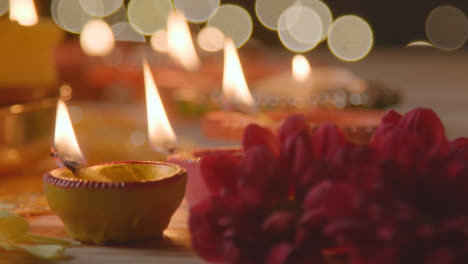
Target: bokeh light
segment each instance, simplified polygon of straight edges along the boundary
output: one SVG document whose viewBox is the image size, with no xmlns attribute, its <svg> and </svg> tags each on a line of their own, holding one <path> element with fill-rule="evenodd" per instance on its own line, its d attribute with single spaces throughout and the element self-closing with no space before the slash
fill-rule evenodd
<svg viewBox="0 0 468 264">
<path fill-rule="evenodd" d="M 168 51 L 168 40 L 167 31 L 163 29 L 156 31 L 151 37 L 150 41 L 152 49 L 158 52 L 165 53 Z"/>
<path fill-rule="evenodd" d="M 82 32 L 80 36 L 80 42 L 82 50 L 88 55 L 93 56 L 103 56 L 107 55 L 111 53 L 115 45 L 115 41 L 113 33 L 110 27 L 107 23 L 102 20 L 98 19 L 94 19 L 87 23 L 84 27 Z"/>
<path fill-rule="evenodd" d="M 329 7 L 323 2 L 318 0 L 299 0 L 299 3 L 304 6 L 310 7 L 311 8 L 320 16 L 322 25 L 322 36 L 321 41 L 325 40 L 333 20 L 333 16 L 331 11 Z"/>
<path fill-rule="evenodd" d="M 468 20 L 463 11 L 453 6 L 445 5 L 446 6 L 441 6 L 433 10 L 429 15 L 426 21 L 426 32 L 427 36 L 433 45 L 443 50 L 455 50 L 461 47 L 466 43 L 468 36 Z"/>
<path fill-rule="evenodd" d="M 127 17 L 127 13 L 125 5 L 122 5 L 118 10 L 107 16 L 102 19 L 107 22 L 110 25 L 112 25 L 123 22 L 128 22 Z"/>
<path fill-rule="evenodd" d="M 182 12 L 187 20 L 191 22 L 198 23 L 204 22 L 208 20 L 216 11 L 220 4 L 220 0 L 174 0 L 174 5 L 176 9 Z"/>
<path fill-rule="evenodd" d="M 0 0 L 0 16 L 4 15 L 7 11 L 8 13 L 9 7 L 9 0 Z"/>
<path fill-rule="evenodd" d="M 300 4 L 296 4 L 289 8 L 285 11 L 286 19 L 286 27 L 289 32 L 297 41 L 308 44 L 318 44 L 322 37 L 322 24 L 320 16 L 313 9 L 309 7 L 304 6 Z"/>
<path fill-rule="evenodd" d="M 119 41 L 134 42 L 144 42 L 146 41 L 145 37 L 141 34 L 135 31 L 134 29 L 129 23 L 125 22 L 121 22 L 115 24 L 111 26 L 112 31 L 115 37 L 115 40 Z"/>
<path fill-rule="evenodd" d="M 84 11 L 93 16 L 98 17 L 104 17 L 109 15 L 118 10 L 123 4 L 123 0 L 79 0 L 81 6 Z"/>
<path fill-rule="evenodd" d="M 429 42 L 425 40 L 415 40 L 417 41 L 413 41 L 407 44 L 405 47 L 433 47 L 433 45 Z"/>
<path fill-rule="evenodd" d="M 230 4 L 226 4 L 220 6 L 217 11 L 208 21 L 207 26 L 216 27 L 222 31 L 225 36 L 231 38 L 234 42 L 237 48 L 241 46 L 248 41 L 252 33 L 253 28 L 252 19 L 249 13 L 243 8 L 239 6 Z"/>
<path fill-rule="evenodd" d="M 204 50 L 210 52 L 214 52 L 222 50 L 224 45 L 224 39 L 225 41 L 224 35 L 218 28 L 214 27 L 204 27 L 199 33 L 197 37 L 197 42 L 199 47 Z"/>
<path fill-rule="evenodd" d="M 9 17 L 11 21 L 15 21 L 19 24 L 23 26 L 32 26 L 38 23 L 38 18 L 35 5 L 33 0 L 10 0 L 10 10 Z"/>
<path fill-rule="evenodd" d="M 67 31 L 73 33 L 77 34 L 81 32 L 85 24 L 91 20 L 92 16 L 83 11 L 79 2 L 79 0 L 53 0 L 51 6 L 51 13 L 53 18 L 58 26 Z"/>
<path fill-rule="evenodd" d="M 328 36 L 328 45 L 331 52 L 337 57 L 345 61 L 356 61 L 365 57 L 370 51 L 373 45 L 373 33 L 369 24 L 363 19 L 354 15 L 347 15 L 339 18 L 332 24 Z"/>
<path fill-rule="evenodd" d="M 139 130 L 136 130 L 132 132 L 130 136 L 130 141 L 132 144 L 133 145 L 139 147 L 137 146 L 142 146 L 146 141 L 146 134 L 143 132 Z"/>
<path fill-rule="evenodd" d="M 272 30 L 278 30 L 279 21 L 280 17 L 283 12 L 298 0 L 280 0 L 282 1 L 274 0 L 256 0 L 255 7 L 256 14 L 260 22 L 266 27 Z"/>
<path fill-rule="evenodd" d="M 320 41 L 322 34 L 322 26 L 320 18 L 315 11 L 308 7 L 305 7 L 299 4 L 296 4 L 285 10 L 281 15 L 278 22 L 278 35 L 283 45 L 288 49 L 295 52 L 306 52 L 314 48 Z M 302 38 L 299 41 L 298 37 Z M 295 35 L 292 34 L 293 31 Z"/>
<path fill-rule="evenodd" d="M 145 35 L 151 35 L 158 30 L 166 28 L 167 20 L 168 16 L 173 10 L 172 0 L 131 0 L 128 5 L 128 18 L 129 22 L 135 29 L 138 32 Z"/>
</svg>

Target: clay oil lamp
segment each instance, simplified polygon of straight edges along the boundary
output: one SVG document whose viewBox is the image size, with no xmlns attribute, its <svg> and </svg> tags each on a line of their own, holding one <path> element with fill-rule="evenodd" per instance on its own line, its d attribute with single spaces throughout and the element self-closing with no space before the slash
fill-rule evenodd
<svg viewBox="0 0 468 264">
<path fill-rule="evenodd" d="M 342 70 L 323 70 L 318 74 L 313 72 L 305 58 L 297 57 L 293 61 L 293 78 L 280 77 L 276 78 L 276 82 L 267 82 L 256 89 L 260 91 L 255 97 L 251 95 L 244 78 L 235 48 L 231 50 L 228 45 L 224 48 L 225 56 L 225 67 L 223 83 L 223 102 L 229 102 L 225 106 L 225 110 L 208 112 L 202 119 L 202 128 L 205 135 L 211 138 L 233 140 L 237 141 L 241 139 L 243 131 L 248 124 L 255 123 L 275 130 L 287 116 L 295 114 L 304 114 L 310 124 L 311 129 L 315 129 L 319 125 L 327 122 L 334 123 L 343 129 L 351 141 L 358 143 L 366 143 L 377 126 L 384 112 L 380 110 L 353 108 L 344 108 L 347 99 L 345 94 L 337 92 L 331 96 L 319 91 L 319 87 L 329 87 L 347 86 L 358 93 L 363 89 L 363 82 L 349 72 Z M 309 98 L 323 101 L 327 98 L 333 98 L 333 106 L 315 102 L 311 104 Z M 259 109 L 256 113 L 251 109 Z M 273 95 L 268 95 L 268 91 Z"/>
<path fill-rule="evenodd" d="M 135 161 L 113 162 L 91 166 L 87 166 L 76 139 L 65 103 L 59 100 L 57 108 L 55 137 L 52 154 L 61 168 L 47 172 L 44 176 L 44 184 L 46 197 L 51 208 L 63 222 L 68 233 L 72 238 L 85 242 L 99 244 L 111 242 L 123 242 L 147 239 L 159 238 L 167 227 L 173 214 L 181 203 L 185 193 L 187 178 L 185 169 L 173 164 L 147 161 Z M 146 83 L 153 96 L 157 95 L 153 79 L 148 79 L 149 70 L 145 75 Z M 166 139 L 162 140 L 152 138 L 159 148 L 165 148 L 171 144 Z M 154 116 L 160 114 L 161 108 L 155 106 L 147 116 Z M 165 123 L 164 118 L 162 122 L 149 125 L 158 127 Z"/>
</svg>

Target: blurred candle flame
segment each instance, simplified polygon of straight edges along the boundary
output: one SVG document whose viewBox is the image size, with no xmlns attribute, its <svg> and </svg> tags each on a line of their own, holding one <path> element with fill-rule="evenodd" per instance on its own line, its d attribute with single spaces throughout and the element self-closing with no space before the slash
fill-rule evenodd
<svg viewBox="0 0 468 264">
<path fill-rule="evenodd" d="M 87 55 L 92 56 L 104 56 L 110 54 L 113 50 L 115 46 L 115 37 L 110 26 L 104 21 L 100 19 L 95 19 L 88 22 L 84 27 L 82 32 L 80 36 L 80 44 L 82 49 Z"/>
<path fill-rule="evenodd" d="M 310 77 L 311 71 L 311 67 L 308 61 L 303 55 L 299 54 L 298 54 L 293 57 L 292 64 L 292 74 L 294 79 L 299 82 L 304 82 Z"/>
<path fill-rule="evenodd" d="M 255 102 L 250 92 L 247 84 L 244 75 L 236 47 L 232 39 L 226 38 L 224 46 L 224 61 L 223 84 L 222 88 L 223 90 L 223 99 L 226 107 L 249 112 L 256 109 Z"/>
<path fill-rule="evenodd" d="M 200 62 L 197 53 L 196 53 L 191 35 L 187 22 L 183 14 L 179 12 L 175 11 L 168 16 L 168 23 L 167 21 L 168 28 L 167 32 L 168 48 L 169 53 L 172 58 L 180 65 L 185 69 L 189 71 L 196 71 L 200 66 Z"/>
<path fill-rule="evenodd" d="M 25 26 L 32 26 L 38 23 L 38 17 L 36 11 L 35 5 L 33 0 L 11 0 L 9 1 L 10 5 L 10 12 L 9 17 L 11 21 L 17 21 L 20 25 Z"/>
<path fill-rule="evenodd" d="M 143 60 L 143 67 L 145 88 L 147 113 L 148 131 L 148 138 L 154 150 L 164 154 L 170 154 L 175 148 L 177 144 L 176 136 L 172 128 L 167 116 L 163 105 L 155 82 L 149 66 L 145 58 Z"/>
<path fill-rule="evenodd" d="M 86 164 L 84 157 L 78 144 L 67 107 L 63 100 L 59 99 L 58 101 L 56 113 L 55 133 L 54 136 L 54 146 L 57 151 L 61 157 L 70 160 L 83 164 Z M 60 166 L 64 165 L 59 163 Z"/>
</svg>

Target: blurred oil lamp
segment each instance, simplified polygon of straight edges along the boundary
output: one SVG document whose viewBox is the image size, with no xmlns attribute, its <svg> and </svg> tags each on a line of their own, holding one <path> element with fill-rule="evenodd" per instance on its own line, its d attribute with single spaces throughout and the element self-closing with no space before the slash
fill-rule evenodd
<svg viewBox="0 0 468 264">
<path fill-rule="evenodd" d="M 367 143 L 375 127 L 379 124 L 383 111 L 340 109 L 339 107 L 327 108 L 315 104 L 310 106 L 303 100 L 311 93 L 317 93 L 318 83 L 330 75 L 325 73 L 325 77 L 319 77 L 323 72 L 318 73 L 316 68 L 310 69 L 308 62 L 302 57 L 296 57 L 293 61 L 292 74 L 293 78 L 271 78 L 277 81 L 282 79 L 288 82 L 270 83 L 286 98 L 293 98 L 295 107 L 273 107 L 268 110 L 264 108 L 259 112 L 253 114 L 238 108 L 233 111 L 215 111 L 207 113 L 202 120 L 202 126 L 203 132 L 207 137 L 221 139 L 240 140 L 244 129 L 249 123 L 254 123 L 269 127 L 273 130 L 290 114 L 304 114 L 309 121 L 312 129 L 323 122 L 332 122 L 343 128 L 350 139 L 358 143 Z M 249 93 L 245 96 L 247 89 L 243 77 L 240 63 L 235 60 L 236 56 L 228 56 L 234 51 L 225 46 L 225 67 L 223 87 L 223 97 L 228 99 L 232 98 L 245 103 L 240 105 L 252 106 L 253 100 Z M 353 76 L 346 76 L 344 71 L 341 76 L 333 76 L 335 82 L 341 82 L 348 85 Z M 225 92 L 227 86 L 229 93 Z M 262 106 L 262 101 L 257 103 Z M 299 108 L 299 102 L 303 104 Z M 279 96 L 277 93 L 272 96 Z"/>
<path fill-rule="evenodd" d="M 100 244 L 110 242 L 121 242 L 139 240 L 160 237 L 167 226 L 173 214 L 180 204 L 184 196 L 187 179 L 186 170 L 176 165 L 165 163 L 141 161 L 112 162 L 91 166 L 86 166 L 85 161 L 75 137 L 68 113 L 64 102 L 59 101 L 57 107 L 56 131 L 53 154 L 60 166 L 67 167 L 53 170 L 46 173 L 43 178 L 46 197 L 50 207 L 59 217 L 63 222 L 69 235 L 75 239 L 86 242 Z"/>
</svg>

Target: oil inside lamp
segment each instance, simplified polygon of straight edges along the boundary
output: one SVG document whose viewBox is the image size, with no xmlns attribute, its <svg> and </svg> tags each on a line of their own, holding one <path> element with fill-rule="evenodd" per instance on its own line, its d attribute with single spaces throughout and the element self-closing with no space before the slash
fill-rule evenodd
<svg viewBox="0 0 468 264">
<path fill-rule="evenodd" d="M 9 17 L 11 21 L 17 21 L 19 25 L 26 26 L 32 26 L 38 23 L 38 17 L 36 11 L 35 5 L 33 0 L 11 0 L 9 1 L 10 5 L 10 12 Z"/>
<path fill-rule="evenodd" d="M 224 107 L 228 109 L 238 110 L 242 112 L 254 112 L 256 109 L 256 104 L 249 90 L 242 68 L 235 44 L 232 39 L 226 38 L 224 48 L 224 62 L 223 83 L 222 90 Z"/>
<path fill-rule="evenodd" d="M 145 58 L 143 61 L 143 67 L 145 88 L 147 112 L 148 134 L 149 140 L 154 150 L 167 155 L 173 152 L 177 145 L 177 139 L 169 121 L 167 116 L 155 82 L 149 66 Z"/>
<path fill-rule="evenodd" d="M 178 11 L 175 11 L 168 16 L 168 20 L 167 24 L 168 28 L 167 34 L 168 47 L 169 55 L 180 65 L 185 69 L 189 71 L 196 71 L 200 66 L 200 62 L 197 54 L 194 47 L 193 42 L 187 22 L 183 14 Z"/>
<path fill-rule="evenodd" d="M 60 98 L 57 104 L 56 120 L 54 139 L 54 146 L 52 149 L 52 155 L 55 159 L 57 163 L 61 168 L 65 167 L 71 170 L 75 174 L 87 163 L 84 157 L 78 144 L 67 107 L 64 101 L 63 102 Z"/>
</svg>

